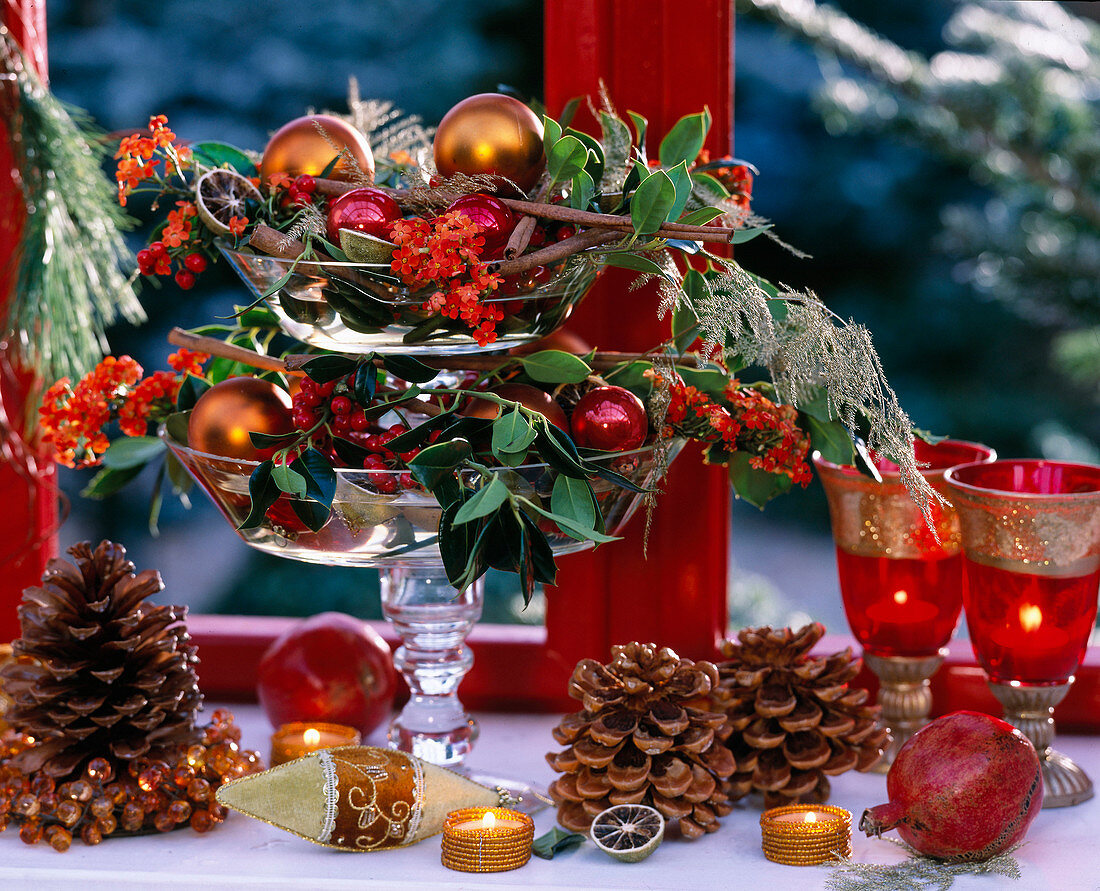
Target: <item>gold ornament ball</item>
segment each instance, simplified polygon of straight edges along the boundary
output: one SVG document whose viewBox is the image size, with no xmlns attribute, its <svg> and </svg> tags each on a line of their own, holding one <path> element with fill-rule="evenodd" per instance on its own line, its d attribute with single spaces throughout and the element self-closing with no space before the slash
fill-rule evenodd
<svg viewBox="0 0 1100 891">
<path fill-rule="evenodd" d="M 370 182 L 374 180 L 375 164 L 372 149 L 360 131 L 341 119 L 330 115 L 308 115 L 291 121 L 281 127 L 271 138 L 264 151 L 261 166 L 262 181 L 266 184 L 271 174 L 284 173 L 292 177 L 302 175 L 319 176 L 340 152 L 341 147 L 346 147 Z M 360 181 L 357 170 L 342 157 L 329 174 L 329 178 L 347 181 Z"/>
<path fill-rule="evenodd" d="M 456 174 L 498 174 L 506 177 L 528 192 L 538 180 L 545 166 L 542 122 L 528 107 L 518 100 L 502 94 L 486 93 L 472 96 L 455 105 L 441 120 L 434 139 L 433 150 L 437 169 L 444 177 Z"/>
<path fill-rule="evenodd" d="M 280 387 L 266 380 L 248 377 L 234 377 L 217 384 L 202 394 L 193 408 L 188 425 L 188 443 L 191 448 L 205 453 L 237 459 L 259 461 L 270 457 L 275 449 L 258 449 L 252 444 L 249 433 L 256 432 L 275 435 L 288 434 L 294 431 L 290 395 Z"/>
</svg>

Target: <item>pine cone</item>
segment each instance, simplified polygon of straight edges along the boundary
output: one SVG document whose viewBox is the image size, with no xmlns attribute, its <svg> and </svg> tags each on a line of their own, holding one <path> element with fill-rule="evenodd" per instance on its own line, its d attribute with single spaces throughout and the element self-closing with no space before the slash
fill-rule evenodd
<svg viewBox="0 0 1100 891">
<path fill-rule="evenodd" d="M 689 839 L 719 829 L 718 819 L 732 809 L 720 784 L 736 767 L 729 751 L 717 741 L 715 732 L 725 722 L 723 713 L 707 710 L 707 696 L 719 678 L 713 663 L 684 660 L 670 649 L 636 643 L 612 647 L 612 662 L 606 666 L 588 658 L 578 663 L 570 680 L 569 695 L 585 704 L 582 711 L 565 716 L 553 732 L 555 739 L 569 748 L 546 756 L 553 769 L 564 774 L 552 783 L 549 790 L 557 805 L 559 824 L 571 830 L 585 832 L 596 815 L 614 804 L 642 803 L 656 808 Z"/>
<path fill-rule="evenodd" d="M 850 650 L 816 659 L 807 654 L 826 632 L 824 626 L 817 622 L 798 629 L 744 628 L 738 635 L 739 643 L 725 640 L 721 650 L 727 660 L 718 665 L 720 681 L 711 694 L 713 704 L 727 713 L 727 724 L 718 733 L 737 761 L 736 771 L 723 786 L 731 800 L 738 800 L 754 790 L 763 791 L 767 808 L 800 801 L 818 803 L 827 800 L 830 790 L 828 778 L 852 769 L 867 771 L 879 761 L 889 731 L 877 726 L 878 706 L 866 706 L 868 691 L 847 686 L 860 670 L 861 662 Z"/>
<path fill-rule="evenodd" d="M 104 540 L 94 551 L 86 541 L 69 549 L 77 565 L 56 558 L 48 563 L 41 586 L 25 589 L 19 612 L 23 635 L 12 644 L 16 658 L 0 670 L 0 677 L 14 704 L 6 718 L 16 728 L 40 741 L 16 757 L 14 764 L 28 774 L 39 770 L 59 780 L 78 774 L 87 759 L 113 756 L 124 761 L 143 756 L 153 757 L 169 748 L 197 743 L 201 735 L 194 727 L 194 713 L 202 702 L 194 667 L 198 660 L 183 622 L 187 608 L 152 604 L 144 600 L 164 588 L 158 572 L 148 570 L 136 576 L 122 546 Z"/>
</svg>

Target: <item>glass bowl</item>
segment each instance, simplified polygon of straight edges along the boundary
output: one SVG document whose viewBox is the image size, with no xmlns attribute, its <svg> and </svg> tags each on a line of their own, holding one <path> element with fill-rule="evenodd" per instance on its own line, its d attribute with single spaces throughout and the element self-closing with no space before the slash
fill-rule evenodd
<svg viewBox="0 0 1100 891">
<path fill-rule="evenodd" d="M 441 509 L 430 492 L 400 489 L 399 478 L 405 470 L 372 471 L 336 468 L 337 484 L 330 519 L 318 533 L 311 532 L 300 523 L 290 506 L 290 496 L 284 495 L 269 511 L 260 527 L 242 530 L 237 528 L 250 512 L 249 477 L 259 462 L 231 459 L 197 451 L 177 442 L 162 428 L 160 436 L 219 509 L 244 542 L 259 550 L 299 561 L 329 565 L 384 567 L 392 565 L 439 567 L 441 560 L 437 546 L 429 541 L 436 535 Z M 642 496 L 597 477 L 591 482 L 609 534 L 618 534 L 640 504 Z M 628 451 L 593 458 L 642 487 L 655 481 L 654 445 Z M 556 472 L 545 464 L 533 464 L 502 470 L 510 487 L 533 501 L 537 496 L 547 506 Z M 547 519 L 539 518 L 540 527 L 546 532 L 555 554 L 562 555 L 589 549 L 593 544 L 568 537 Z M 398 486 L 396 494 L 381 494 L 373 484 L 379 474 L 390 476 Z M 676 439 L 669 444 L 668 462 L 678 453 L 683 443 Z"/>
<path fill-rule="evenodd" d="M 497 341 L 481 347 L 463 320 L 449 319 L 420 308 L 436 289 L 412 291 L 391 276 L 388 264 L 367 264 L 343 262 L 306 263 L 238 250 L 219 243 L 220 250 L 257 299 L 262 299 L 276 316 L 283 330 L 296 340 L 320 348 L 346 353 L 459 354 L 505 349 L 540 339 L 560 327 L 594 282 L 600 269 L 591 258 L 575 257 L 557 266 L 507 278 L 500 297 L 492 301 L 505 315 L 497 325 Z"/>
</svg>

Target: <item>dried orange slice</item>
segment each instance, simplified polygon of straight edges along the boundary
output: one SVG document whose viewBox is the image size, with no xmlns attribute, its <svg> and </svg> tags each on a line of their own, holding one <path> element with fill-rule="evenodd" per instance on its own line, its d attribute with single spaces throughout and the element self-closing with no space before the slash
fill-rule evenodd
<svg viewBox="0 0 1100 891">
<path fill-rule="evenodd" d="M 644 805 L 621 804 L 610 807 L 596 816 L 590 828 L 590 836 L 595 845 L 602 851 L 622 862 L 638 862 L 649 856 L 662 842 L 664 830 L 664 818 L 655 808 Z"/>
<path fill-rule="evenodd" d="M 229 223 L 233 217 L 249 217 L 248 202 L 261 203 L 263 198 L 259 190 L 249 179 L 234 171 L 218 168 L 203 174 L 196 183 L 196 202 L 199 217 L 207 228 L 220 235 L 230 234 Z"/>
</svg>

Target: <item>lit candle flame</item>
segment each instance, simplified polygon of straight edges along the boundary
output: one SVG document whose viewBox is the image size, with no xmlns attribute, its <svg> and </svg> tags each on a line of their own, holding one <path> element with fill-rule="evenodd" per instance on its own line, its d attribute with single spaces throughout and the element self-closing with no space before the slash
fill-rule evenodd
<svg viewBox="0 0 1100 891">
<path fill-rule="evenodd" d="M 1024 631 L 1031 632 L 1037 630 L 1040 626 L 1042 622 L 1042 613 L 1039 607 L 1031 604 L 1023 604 L 1019 610 L 1019 615 L 1021 626 Z"/>
<path fill-rule="evenodd" d="M 809 823 L 813 823 L 817 821 L 816 813 L 812 812 L 807 812 L 804 817 L 804 822 Z M 903 594 L 906 592 L 898 592 Z"/>
<path fill-rule="evenodd" d="M 902 605 L 906 603 L 908 599 L 908 593 L 904 590 L 899 590 L 894 593 L 893 598 L 896 604 Z"/>
<path fill-rule="evenodd" d="M 308 746 L 318 746 L 321 737 L 319 731 L 313 728 L 308 728 L 303 735 L 303 741 Z"/>
<path fill-rule="evenodd" d="M 495 828 L 496 819 L 494 813 L 488 810 L 483 816 L 482 827 L 485 830 L 491 830 Z"/>
</svg>

